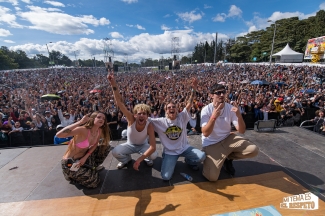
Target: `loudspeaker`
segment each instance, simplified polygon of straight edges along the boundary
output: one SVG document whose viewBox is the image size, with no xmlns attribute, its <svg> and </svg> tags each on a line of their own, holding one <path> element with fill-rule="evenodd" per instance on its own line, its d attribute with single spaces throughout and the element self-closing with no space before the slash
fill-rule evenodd
<svg viewBox="0 0 325 216">
<path fill-rule="evenodd" d="M 176 56 L 175 54 L 173 60 L 176 60 Z"/>
<path fill-rule="evenodd" d="M 266 121 L 260 120 L 254 123 L 254 130 L 258 132 L 262 131 L 263 132 L 271 131 L 272 133 L 276 128 L 276 120 L 274 119 L 270 120 L 264 120 Z"/>
<path fill-rule="evenodd" d="M 172 70 L 172 63 L 169 63 L 169 70 Z"/>
<path fill-rule="evenodd" d="M 118 72 L 118 65 L 113 65 L 114 72 Z"/>
</svg>

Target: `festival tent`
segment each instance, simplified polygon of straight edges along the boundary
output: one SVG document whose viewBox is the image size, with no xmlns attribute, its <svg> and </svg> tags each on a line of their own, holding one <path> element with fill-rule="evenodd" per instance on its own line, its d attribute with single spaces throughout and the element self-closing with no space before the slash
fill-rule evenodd
<svg viewBox="0 0 325 216">
<path fill-rule="evenodd" d="M 287 44 L 281 51 L 272 55 L 276 57 L 276 62 L 287 63 L 301 63 L 303 60 L 303 53 L 299 53 L 295 51 L 290 48 L 289 44 Z"/>
</svg>

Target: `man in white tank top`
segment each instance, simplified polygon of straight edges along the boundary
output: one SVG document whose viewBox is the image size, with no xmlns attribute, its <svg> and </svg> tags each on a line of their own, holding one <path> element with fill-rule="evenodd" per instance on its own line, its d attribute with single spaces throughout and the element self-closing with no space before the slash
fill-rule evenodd
<svg viewBox="0 0 325 216">
<path fill-rule="evenodd" d="M 161 169 L 161 173 L 162 179 L 167 181 L 171 179 L 178 159 L 180 156 L 185 158 L 185 162 L 194 170 L 198 170 L 199 169 L 198 165 L 205 159 L 205 153 L 193 147 L 188 144 L 186 128 L 188 122 L 190 118 L 189 110 L 191 109 L 193 102 L 193 98 L 196 91 L 198 82 L 197 79 L 193 79 L 193 88 L 189 99 L 185 109 L 179 113 L 175 103 L 173 102 L 169 102 L 166 107 L 166 117 L 158 118 L 152 118 L 149 120 L 153 123 L 155 130 L 158 134 L 161 142 L 164 147 L 163 153 L 162 157 L 163 157 Z"/>
<path fill-rule="evenodd" d="M 240 136 L 237 135 L 231 132 L 231 124 L 232 122 L 238 132 L 242 134 L 246 131 L 246 126 L 239 109 L 236 103 L 234 101 L 234 106 L 225 102 L 226 92 L 224 85 L 216 84 L 210 88 L 210 96 L 213 100 L 213 102 L 204 107 L 201 112 L 202 141 L 203 149 L 207 157 L 203 165 L 203 175 L 210 181 L 217 181 L 223 164 L 225 169 L 231 175 L 235 175 L 235 170 L 232 164 L 232 159 L 241 159 L 255 157 L 258 153 L 258 147 L 254 144 Z"/>
<path fill-rule="evenodd" d="M 139 169 L 140 162 L 144 160 L 148 166 L 153 166 L 153 161 L 157 156 L 156 147 L 156 143 L 153 125 L 147 121 L 148 117 L 151 113 L 151 110 L 149 106 L 145 104 L 139 104 L 135 106 L 133 110 L 133 114 L 127 109 L 123 102 L 116 83 L 113 73 L 110 73 L 107 77 L 112 86 L 115 100 L 117 105 L 126 117 L 128 122 L 127 133 L 127 142 L 119 145 L 114 148 L 112 152 L 113 155 L 119 162 L 116 168 L 121 169 L 127 165 L 132 159 L 130 154 L 137 153 L 141 155 L 135 162 L 132 167 L 136 170 L 140 170 Z"/>
</svg>

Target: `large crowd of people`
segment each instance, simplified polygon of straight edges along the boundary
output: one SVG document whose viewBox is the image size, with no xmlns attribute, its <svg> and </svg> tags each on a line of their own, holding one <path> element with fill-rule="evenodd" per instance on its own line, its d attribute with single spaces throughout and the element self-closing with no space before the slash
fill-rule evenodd
<svg viewBox="0 0 325 216">
<path fill-rule="evenodd" d="M 102 169 L 101 164 L 111 149 L 109 145 L 110 140 L 125 138 L 127 143 L 118 145 L 113 151 L 113 156 L 120 162 L 117 166 L 120 170 L 129 163 L 133 153 L 141 153 L 133 166 L 137 171 L 141 161 L 145 161 L 149 167 L 153 165 L 153 160 L 157 157 L 155 135 L 159 137 L 164 148 L 161 174 L 163 180 L 168 180 L 172 177 L 178 157 L 184 157 L 187 164 L 194 170 L 198 170 L 198 164 L 203 162 L 203 174 L 209 181 L 217 181 L 222 164 L 232 176 L 235 172 L 231 160 L 253 157 L 258 154 L 258 146 L 232 133 L 234 129 L 243 134 L 249 121 L 276 119 L 278 126 L 299 126 L 305 119 L 312 123 L 315 132 L 325 135 L 324 109 L 325 91 L 324 68 L 319 66 L 295 65 L 224 64 L 208 65 L 183 65 L 180 70 L 164 71 L 156 71 L 151 68 L 139 68 L 135 71 L 127 73 L 109 72 L 104 68 L 55 68 L 4 72 L 0 72 L 0 144 L 10 141 L 10 145 L 17 141 L 21 146 L 25 141 L 26 132 L 29 136 L 40 137 L 40 131 L 50 144 L 70 143 L 62 161 L 62 167 L 65 178 L 88 187 L 97 187 L 99 182 L 98 171 Z M 190 134 L 202 134 L 202 151 L 190 146 L 187 139 Z M 221 158 L 219 152 L 224 151 Z M 230 147 L 235 144 L 236 148 Z"/>
<path fill-rule="evenodd" d="M 325 86 L 325 69 L 319 66 L 293 65 L 226 64 L 216 65 L 197 65 L 183 66 L 180 70 L 158 72 L 150 68 L 138 68 L 135 72 L 123 73 L 116 73 L 115 77 L 120 87 L 119 91 L 126 109 L 131 112 L 136 104 L 147 104 L 150 108 L 152 118 L 165 117 L 165 106 L 168 101 L 173 101 L 181 113 L 186 106 L 186 102 L 190 96 L 189 92 L 190 86 L 188 78 L 195 75 L 198 79 L 198 87 L 190 112 L 191 117 L 187 125 L 188 134 L 201 133 L 200 120 L 201 109 L 210 103 L 212 99 L 209 95 L 209 89 L 215 82 L 224 85 L 226 89 L 226 102 L 238 104 L 245 121 L 247 121 L 247 114 L 254 115 L 254 121 L 272 118 L 276 115 L 280 126 L 298 125 L 304 120 L 309 120 L 317 125 L 317 132 L 324 134 L 323 118 Z M 8 140 L 8 136 L 12 136 L 13 140 L 24 142 L 18 132 L 39 130 L 44 131 L 55 131 L 46 137 L 48 145 L 52 143 L 56 128 L 62 128 L 82 119 L 84 115 L 96 111 L 105 112 L 113 140 L 121 138 L 121 132 L 127 128 L 127 118 L 117 106 L 113 92 L 106 78 L 107 72 L 104 68 L 50 68 L 44 69 L 0 72 L 0 112 L 1 142 Z M 53 94 L 59 95 L 59 99 L 48 97 L 43 99 L 42 95 Z M 307 110 L 312 110 L 312 114 L 307 115 Z"/>
</svg>

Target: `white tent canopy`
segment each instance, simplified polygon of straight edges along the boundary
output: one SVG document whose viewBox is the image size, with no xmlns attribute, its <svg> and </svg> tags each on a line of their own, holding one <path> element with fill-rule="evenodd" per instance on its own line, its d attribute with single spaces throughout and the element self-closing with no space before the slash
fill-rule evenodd
<svg viewBox="0 0 325 216">
<path fill-rule="evenodd" d="M 290 48 L 289 44 L 287 44 L 281 51 L 272 55 L 276 57 L 276 62 L 280 62 L 284 63 L 287 62 L 287 63 L 302 62 L 303 60 L 303 53 L 299 53 L 295 51 Z"/>
</svg>

